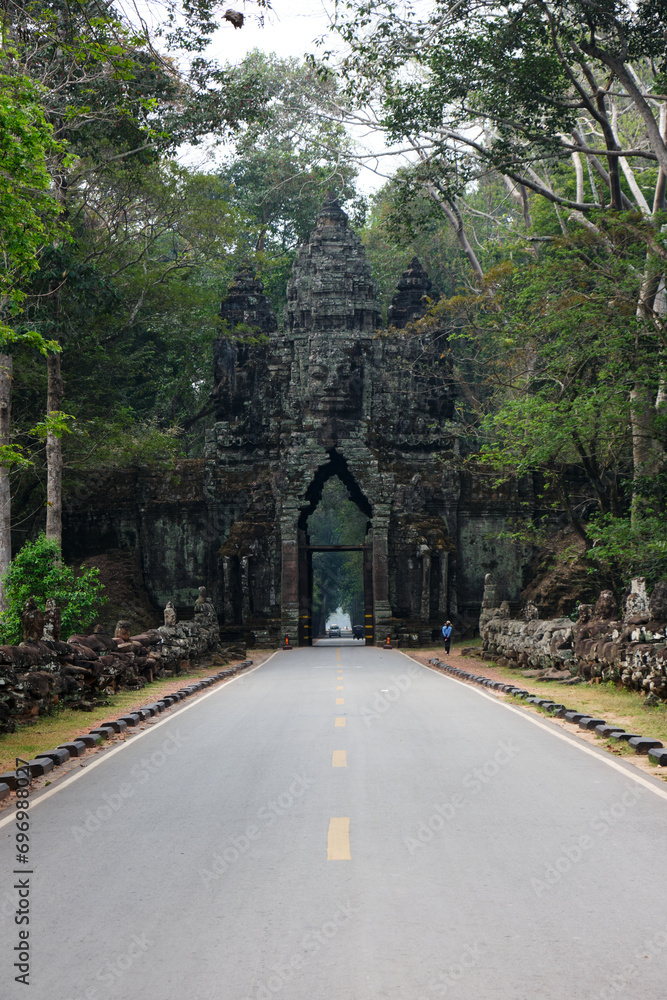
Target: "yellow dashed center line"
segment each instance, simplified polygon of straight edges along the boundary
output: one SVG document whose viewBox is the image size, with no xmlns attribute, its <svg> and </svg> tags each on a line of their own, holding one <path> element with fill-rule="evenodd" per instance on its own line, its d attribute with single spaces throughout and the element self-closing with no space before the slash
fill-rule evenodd
<svg viewBox="0 0 667 1000">
<path fill-rule="evenodd" d="M 338 727 L 346 727 L 346 718 L 344 717 L 336 717 L 335 720 L 335 726 Z"/>
<path fill-rule="evenodd" d="M 336 698 L 336 703 L 337 705 L 341 705 L 344 704 L 344 699 L 343 697 L 340 697 Z"/>
<path fill-rule="evenodd" d="M 337 690 L 342 690 L 344 689 L 343 685 L 338 685 L 337 688 Z"/>
<path fill-rule="evenodd" d="M 327 860 L 351 860 L 350 837 L 350 817 L 335 817 L 330 819 L 327 841 Z"/>
<path fill-rule="evenodd" d="M 345 750 L 334 750 L 332 757 L 332 767 L 347 767 L 347 759 Z"/>
</svg>

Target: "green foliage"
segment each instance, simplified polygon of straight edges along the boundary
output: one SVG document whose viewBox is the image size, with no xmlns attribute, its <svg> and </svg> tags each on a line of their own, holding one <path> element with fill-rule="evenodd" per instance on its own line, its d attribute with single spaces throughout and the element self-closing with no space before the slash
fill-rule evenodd
<svg viewBox="0 0 667 1000">
<path fill-rule="evenodd" d="M 72 428 L 71 424 L 74 419 L 73 415 L 60 411 L 53 411 L 49 412 L 43 421 L 38 422 L 35 426 L 32 431 L 39 440 L 45 441 L 49 433 L 58 438 L 62 438 L 63 435 L 71 433 Z"/>
<path fill-rule="evenodd" d="M 640 575 L 646 577 L 649 588 L 667 577 L 667 515 L 664 511 L 648 510 L 639 518 L 617 517 L 609 514 L 593 519 L 586 528 L 593 544 L 587 555 L 594 566 L 609 573 L 620 591 L 628 586 L 633 576 Z"/>
<path fill-rule="evenodd" d="M 625 485 L 632 477 L 631 427 L 631 390 L 639 384 L 654 399 L 659 388 L 662 348 L 660 334 L 646 326 L 636 315 L 636 304 L 645 262 L 645 247 L 636 233 L 633 215 L 595 233 L 573 226 L 568 234 L 528 252 L 515 245 L 513 259 L 488 272 L 483 292 L 454 297 L 439 304 L 437 311 L 450 322 L 450 337 L 459 368 L 468 370 L 469 380 L 479 387 L 477 409 L 468 409 L 462 399 L 460 417 L 468 420 L 482 446 L 479 457 L 487 471 L 496 471 L 498 486 L 519 476 L 540 476 L 545 502 L 565 512 L 579 533 L 585 536 L 585 523 L 593 512 L 623 517 L 629 506 Z"/>
<path fill-rule="evenodd" d="M 7 468 L 15 468 L 17 467 L 25 469 L 30 467 L 32 463 L 25 455 L 22 447 L 17 445 L 8 444 L 6 445 L 0 445 L 0 466 Z"/>
<path fill-rule="evenodd" d="M 39 255 L 45 243 L 54 238 L 59 230 L 59 208 L 50 191 L 50 177 L 47 167 L 48 158 L 63 151 L 62 145 L 54 140 L 52 127 L 46 120 L 41 103 L 44 90 L 24 75 L 0 72 L 0 241 L 3 250 L 0 270 L 0 302 L 4 316 L 0 314 L 0 349 L 5 349 L 17 339 L 5 320 L 20 307 L 25 297 L 22 284 L 26 277 L 37 270 Z M 26 332 L 23 336 L 24 342 L 33 338 L 33 345 L 44 351 L 46 346 L 39 340 L 35 343 L 33 334 Z M 4 69 L 9 55 L 3 52 L 0 68 Z"/>
<path fill-rule="evenodd" d="M 17 332 L 25 325 L 61 342 L 65 393 L 64 409 L 76 417 L 64 442 L 65 467 L 80 469 L 101 463 L 116 465 L 124 454 L 129 461 L 148 462 L 171 455 L 196 452 L 201 447 L 203 431 L 184 432 L 183 423 L 205 405 L 212 385 L 211 353 L 220 301 L 241 259 L 235 254 L 236 216 L 224 199 L 224 187 L 216 176 L 199 174 L 167 161 L 132 171 L 125 168 L 107 172 L 104 184 L 88 183 L 73 197 L 72 243 L 48 249 L 30 287 L 31 295 Z M 17 428 L 39 455 L 40 439 L 34 424 L 40 425 L 46 388 L 46 371 L 26 349 L 16 354 L 14 419 Z M 60 283 L 57 300 L 47 293 L 54 282 Z"/>
<path fill-rule="evenodd" d="M 132 410 L 121 408 L 114 414 L 113 423 L 102 420 L 77 421 L 72 429 L 77 443 L 68 451 L 70 476 L 76 477 L 81 469 L 95 465 L 107 468 L 126 468 L 137 465 L 171 467 L 175 459 L 185 457 L 180 430 L 176 427 L 160 428 L 155 420 L 138 423 Z"/>
<path fill-rule="evenodd" d="M 21 613 L 26 601 L 33 596 L 43 611 L 47 597 L 53 598 L 62 613 L 62 633 L 65 637 L 90 627 L 99 610 L 107 600 L 102 594 L 103 587 L 99 582 L 99 572 L 95 567 L 78 572 L 63 563 L 57 541 L 47 539 L 42 533 L 35 541 L 26 543 L 12 561 L 4 578 L 7 609 L 0 619 L 0 638 L 4 644 L 17 644 L 22 638 Z"/>
</svg>

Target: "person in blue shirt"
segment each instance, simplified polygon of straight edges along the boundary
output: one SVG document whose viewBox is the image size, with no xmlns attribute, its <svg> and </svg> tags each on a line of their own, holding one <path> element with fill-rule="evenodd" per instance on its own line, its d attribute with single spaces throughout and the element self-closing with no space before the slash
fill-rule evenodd
<svg viewBox="0 0 667 1000">
<path fill-rule="evenodd" d="M 453 629 L 450 621 L 446 621 L 442 629 L 443 636 L 445 645 L 445 651 L 448 655 L 450 651 L 450 646 L 452 633 Z"/>
</svg>

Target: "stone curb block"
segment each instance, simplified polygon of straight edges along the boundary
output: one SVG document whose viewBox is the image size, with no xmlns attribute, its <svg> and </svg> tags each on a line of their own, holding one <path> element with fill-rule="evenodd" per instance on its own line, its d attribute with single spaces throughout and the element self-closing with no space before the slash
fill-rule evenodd
<svg viewBox="0 0 667 1000">
<path fill-rule="evenodd" d="M 54 766 L 58 766 L 66 762 L 71 756 L 69 750 L 63 747 L 60 747 L 56 749 L 37 754 L 36 759 L 47 758 L 53 761 Z"/>
<path fill-rule="evenodd" d="M 648 754 L 649 760 L 654 764 L 660 766 L 667 767 L 667 749 L 649 749 Z"/>
<path fill-rule="evenodd" d="M 633 737 L 628 742 L 630 746 L 632 746 L 636 753 L 643 754 L 648 754 L 648 750 L 663 748 L 663 744 L 659 741 L 646 737 Z"/>
<path fill-rule="evenodd" d="M 38 759 L 34 759 L 28 762 L 31 777 L 37 777 L 49 773 L 54 767 L 54 762 L 48 757 L 43 757 Z"/>
<path fill-rule="evenodd" d="M 107 721 L 102 724 L 102 727 L 109 727 L 115 732 L 119 734 L 126 731 L 128 727 L 126 722 L 118 719 L 114 720 Z"/>
<path fill-rule="evenodd" d="M 595 730 L 597 726 L 605 724 L 606 720 L 585 716 L 579 720 L 579 728 L 586 730 Z"/>
<path fill-rule="evenodd" d="M 621 731 L 610 734 L 610 738 L 616 742 L 628 741 L 638 736 L 639 734 L 624 732 L 626 731 Z"/>
<path fill-rule="evenodd" d="M 0 782 L 0 802 L 10 795 L 11 788 L 10 790 L 9 785 L 3 782 Z"/>
<path fill-rule="evenodd" d="M 74 741 L 61 744 L 56 749 L 64 749 L 69 751 L 70 757 L 80 757 L 87 749 L 86 743 L 78 739 Z"/>
<path fill-rule="evenodd" d="M 84 743 L 87 748 L 98 746 L 100 741 L 100 737 L 96 735 L 92 732 L 86 735 L 76 737 L 75 742 L 80 742 Z"/>
<path fill-rule="evenodd" d="M 117 718 L 117 722 L 121 723 L 125 723 L 127 727 L 133 727 L 137 725 L 142 721 L 142 716 L 138 713 L 134 713 Z"/>
<path fill-rule="evenodd" d="M 18 780 L 14 772 L 7 772 L 0 774 L 0 783 L 6 784 L 13 792 L 18 786 Z"/>
<path fill-rule="evenodd" d="M 613 733 L 624 732 L 623 727 L 619 725 L 607 724 L 599 725 L 595 727 L 596 731 L 601 735 L 605 737 L 609 737 Z"/>
<path fill-rule="evenodd" d="M 97 736 L 103 739 L 109 739 L 115 733 L 114 729 L 110 726 L 104 726 L 97 728 L 90 731 L 90 735 Z"/>
</svg>

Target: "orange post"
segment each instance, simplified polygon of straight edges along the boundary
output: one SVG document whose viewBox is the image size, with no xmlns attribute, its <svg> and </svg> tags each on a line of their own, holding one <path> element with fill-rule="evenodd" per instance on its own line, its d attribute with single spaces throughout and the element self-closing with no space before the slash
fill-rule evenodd
<svg viewBox="0 0 667 1000">
<path fill-rule="evenodd" d="M 285 650 L 292 650 L 293 648 L 291 644 L 290 643 L 289 637 L 286 633 L 284 639 L 284 644 L 282 648 Z"/>
</svg>

